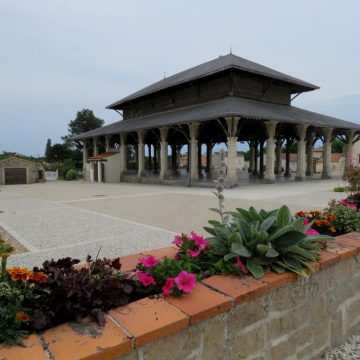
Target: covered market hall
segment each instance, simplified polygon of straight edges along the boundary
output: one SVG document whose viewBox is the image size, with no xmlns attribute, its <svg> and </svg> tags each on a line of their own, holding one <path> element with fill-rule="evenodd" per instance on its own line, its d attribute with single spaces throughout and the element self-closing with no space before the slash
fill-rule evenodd
<svg viewBox="0 0 360 360">
<path fill-rule="evenodd" d="M 237 186 L 243 181 L 271 182 L 291 178 L 300 181 L 314 177 L 314 145 L 321 143 L 323 164 L 320 177 L 324 179 L 331 178 L 331 143 L 335 138 L 344 142 L 344 156 L 346 165 L 353 162 L 353 145 L 360 137 L 360 125 L 350 122 L 302 109 L 291 105 L 292 100 L 302 93 L 320 89 L 315 85 L 242 58 L 231 53 L 160 80 L 106 107 L 119 113 L 122 120 L 100 128 L 73 136 L 71 140 L 83 142 L 83 158 L 85 178 L 93 182 L 113 182 L 132 181 L 154 183 L 181 183 L 193 185 L 213 185 L 216 174 L 213 158 L 217 144 L 226 144 L 227 186 Z M 250 150 L 247 169 L 238 166 L 238 142 L 246 144 Z M 296 169 L 290 170 L 290 150 L 293 144 L 297 146 Z"/>
</svg>

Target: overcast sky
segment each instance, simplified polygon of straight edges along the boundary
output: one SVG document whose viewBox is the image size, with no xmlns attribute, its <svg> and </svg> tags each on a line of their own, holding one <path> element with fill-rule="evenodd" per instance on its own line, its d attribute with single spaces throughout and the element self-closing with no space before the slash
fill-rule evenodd
<svg viewBox="0 0 360 360">
<path fill-rule="evenodd" d="M 349 120 L 360 122 L 360 109 L 360 20 L 360 1 L 304 0 L 300 1 L 278 0 L 221 1 L 201 0 L 164 1 L 78 0 L 57 1 L 31 0 L 0 0 L 0 150 L 12 151 L 35 156 L 43 154 L 47 137 L 56 143 L 67 131 L 67 124 L 81 108 L 90 108 L 107 123 L 118 120 L 118 115 L 105 106 L 151 83 L 177 72 L 227 53 L 232 45 L 233 53 L 240 56 L 321 86 L 320 90 L 299 97 L 294 104 L 327 113 L 336 112 Z"/>
</svg>

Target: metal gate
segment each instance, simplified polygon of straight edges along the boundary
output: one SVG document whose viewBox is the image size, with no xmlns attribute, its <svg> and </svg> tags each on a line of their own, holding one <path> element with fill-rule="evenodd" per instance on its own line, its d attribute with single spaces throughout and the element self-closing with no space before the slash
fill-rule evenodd
<svg viewBox="0 0 360 360">
<path fill-rule="evenodd" d="M 27 182 L 26 172 L 26 168 L 5 168 L 5 183 L 6 185 L 17 184 L 26 184 Z"/>
</svg>

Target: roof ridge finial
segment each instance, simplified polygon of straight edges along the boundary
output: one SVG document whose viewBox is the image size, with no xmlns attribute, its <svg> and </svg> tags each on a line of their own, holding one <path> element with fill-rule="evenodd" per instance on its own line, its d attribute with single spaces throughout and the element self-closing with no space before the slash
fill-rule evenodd
<svg viewBox="0 0 360 360">
<path fill-rule="evenodd" d="M 234 45 L 230 44 L 230 54 L 232 54 L 232 46 Z"/>
<path fill-rule="evenodd" d="M 166 73 L 165 71 L 163 75 L 164 77 L 163 76 L 164 80 L 166 77 Z"/>
</svg>

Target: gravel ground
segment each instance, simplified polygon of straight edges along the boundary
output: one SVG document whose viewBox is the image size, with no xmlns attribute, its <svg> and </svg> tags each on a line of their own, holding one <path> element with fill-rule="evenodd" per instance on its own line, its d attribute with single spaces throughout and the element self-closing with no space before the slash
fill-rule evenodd
<svg viewBox="0 0 360 360">
<path fill-rule="evenodd" d="M 26 247 L 24 246 L 18 241 L 7 231 L 2 227 L 0 225 L 0 239 L 1 237 L 4 241 L 5 240 L 13 246 L 15 250 L 12 254 L 18 254 L 23 253 L 28 251 Z"/>
<path fill-rule="evenodd" d="M 84 260 L 88 254 L 95 257 L 100 248 L 100 257 L 119 257 L 132 253 L 171 245 L 174 233 L 157 227 L 142 224 L 89 210 L 76 208 L 63 204 L 47 200 L 36 199 L 1 198 L 0 224 L 12 237 L 13 241 L 19 240 L 30 252 L 16 254 L 10 257 L 8 261 L 9 266 L 25 266 L 29 267 L 38 266 L 48 259 L 55 259 L 68 256 Z"/>
<path fill-rule="evenodd" d="M 356 332 L 353 336 L 349 338 L 342 344 L 328 352 L 320 360 L 360 360 L 360 332 Z"/>
</svg>

